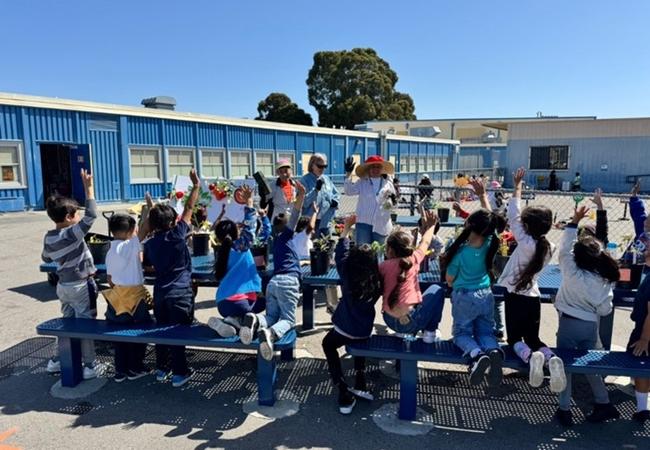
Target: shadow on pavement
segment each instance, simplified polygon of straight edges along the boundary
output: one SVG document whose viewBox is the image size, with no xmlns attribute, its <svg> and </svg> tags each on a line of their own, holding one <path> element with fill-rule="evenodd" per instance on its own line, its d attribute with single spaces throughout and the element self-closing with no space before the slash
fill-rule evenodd
<svg viewBox="0 0 650 450">
<path fill-rule="evenodd" d="M 58 378 L 46 373 L 45 366 L 55 347 L 54 339 L 38 337 L 27 340 L 0 353 L 0 412 L 4 415 L 18 415 L 36 412 L 52 412 L 70 416 L 70 426 L 98 428 L 120 424 L 125 431 L 134 430 L 144 424 L 157 424 L 173 427 L 164 435 L 170 437 L 182 436 L 196 443 L 195 449 L 220 448 L 328 447 L 333 448 L 402 448 L 415 445 L 430 448 L 442 444 L 446 448 L 503 448 L 524 449 L 646 447 L 650 434 L 650 423 L 644 429 L 629 420 L 634 408 L 634 400 L 610 385 L 611 399 L 623 417 L 612 423 L 597 425 L 583 423 L 585 414 L 590 411 L 590 393 L 585 381 L 576 376 L 574 417 L 579 424 L 568 430 L 562 429 L 551 420 L 556 408 L 556 396 L 546 388 L 532 389 L 524 376 L 517 374 L 506 375 L 502 388 L 490 392 L 469 386 L 466 373 L 422 368 L 419 373 L 418 404 L 426 413 L 435 429 L 425 436 L 399 436 L 386 433 L 373 424 L 372 413 L 384 403 L 398 401 L 399 386 L 396 380 L 383 374 L 377 361 L 368 361 L 368 383 L 377 398 L 373 403 L 360 402 L 350 416 L 340 416 L 324 359 L 304 358 L 279 365 L 278 393 L 280 398 L 300 402 L 300 411 L 293 416 L 279 420 L 250 420 L 242 410 L 243 403 L 256 400 L 255 357 L 251 355 L 188 349 L 189 360 L 197 375 L 183 388 L 173 389 L 170 384 L 156 383 L 152 376 L 117 384 L 111 380 L 98 392 L 79 400 L 54 399 L 48 391 Z M 101 361 L 112 363 L 111 347 L 97 347 Z M 352 377 L 352 361 L 347 357 L 343 362 L 348 376 Z M 147 363 L 153 368 L 153 350 L 149 348 Z"/>
<path fill-rule="evenodd" d="M 52 286 L 46 280 L 41 282 L 10 288 L 7 290 L 14 292 L 30 297 L 41 302 L 47 302 L 57 300 L 56 287 Z"/>
</svg>

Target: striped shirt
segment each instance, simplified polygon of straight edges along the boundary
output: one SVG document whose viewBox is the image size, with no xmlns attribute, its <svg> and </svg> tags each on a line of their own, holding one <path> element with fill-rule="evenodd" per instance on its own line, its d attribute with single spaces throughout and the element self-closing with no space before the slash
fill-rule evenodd
<svg viewBox="0 0 650 450">
<path fill-rule="evenodd" d="M 92 256 L 84 240 L 85 236 L 90 229 L 97 216 L 95 200 L 86 200 L 85 216 L 76 224 L 65 228 L 48 231 L 44 238 L 44 246 L 42 254 L 43 262 L 54 262 L 58 264 L 57 274 L 61 282 L 73 282 L 85 279 L 96 272 Z"/>
</svg>

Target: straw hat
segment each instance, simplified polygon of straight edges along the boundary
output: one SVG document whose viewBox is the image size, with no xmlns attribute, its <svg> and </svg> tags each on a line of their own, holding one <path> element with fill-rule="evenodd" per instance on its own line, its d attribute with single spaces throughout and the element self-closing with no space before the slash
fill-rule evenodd
<svg viewBox="0 0 650 450">
<path fill-rule="evenodd" d="M 391 175 L 394 174 L 394 165 L 390 162 L 384 160 L 380 155 L 374 155 L 367 158 L 364 163 L 358 166 L 355 171 L 356 175 L 360 178 L 362 178 L 366 176 L 371 165 L 382 165 L 382 174 L 387 174 Z"/>
<path fill-rule="evenodd" d="M 276 162 L 275 169 L 276 171 L 280 169 L 285 167 L 292 168 L 292 165 L 290 160 L 285 158 L 281 159 L 280 159 Z"/>
</svg>

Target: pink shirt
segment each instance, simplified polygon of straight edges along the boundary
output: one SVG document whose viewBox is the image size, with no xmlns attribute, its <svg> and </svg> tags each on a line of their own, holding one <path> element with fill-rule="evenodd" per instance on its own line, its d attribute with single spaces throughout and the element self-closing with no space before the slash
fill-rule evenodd
<svg viewBox="0 0 650 450">
<path fill-rule="evenodd" d="M 398 277 L 401 270 L 399 266 L 400 258 L 394 258 L 386 260 L 380 264 L 379 269 L 384 281 L 383 304 L 383 310 L 389 314 L 396 317 L 400 317 L 408 313 L 411 306 L 420 304 L 422 301 L 422 296 L 419 285 L 418 278 L 421 263 L 426 255 L 418 248 L 409 259 L 413 264 L 410 270 L 407 272 L 406 279 L 401 287 L 399 298 L 392 311 L 388 305 L 388 300 L 392 291 L 395 289 L 398 283 Z"/>
</svg>

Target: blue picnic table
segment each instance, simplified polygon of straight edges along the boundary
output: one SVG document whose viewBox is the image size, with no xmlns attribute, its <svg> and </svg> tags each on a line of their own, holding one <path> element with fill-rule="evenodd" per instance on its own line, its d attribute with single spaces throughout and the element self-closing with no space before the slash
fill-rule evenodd
<svg viewBox="0 0 650 450">
<path fill-rule="evenodd" d="M 418 222 L 420 219 L 420 215 L 415 215 L 411 216 L 397 216 L 395 224 L 402 226 L 409 227 L 414 227 L 418 226 Z M 441 227 L 449 227 L 464 226 L 465 219 L 458 217 L 449 217 L 448 221 L 440 223 Z"/>
</svg>

